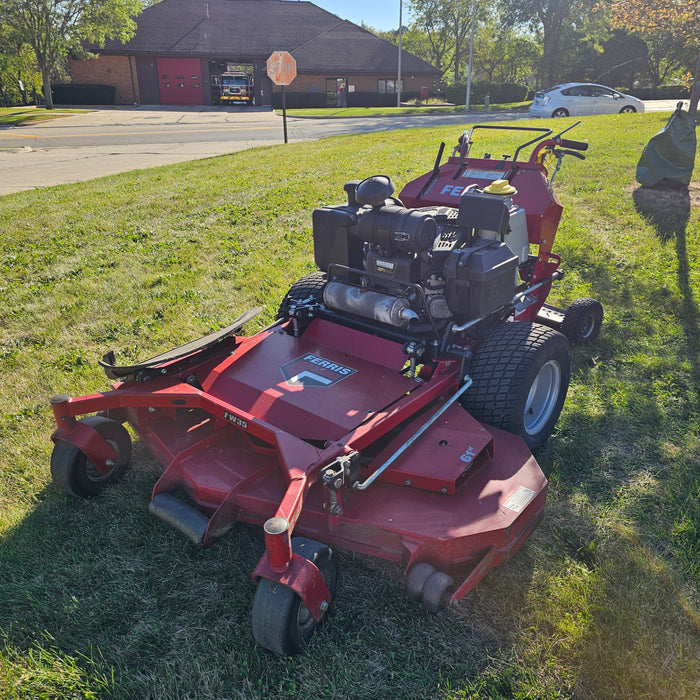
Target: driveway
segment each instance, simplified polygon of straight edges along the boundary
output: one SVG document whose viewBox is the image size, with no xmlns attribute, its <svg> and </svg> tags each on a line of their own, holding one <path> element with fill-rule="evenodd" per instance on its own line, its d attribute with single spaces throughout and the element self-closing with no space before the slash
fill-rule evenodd
<svg viewBox="0 0 700 700">
<path fill-rule="evenodd" d="M 221 155 L 254 147 L 283 143 L 283 124 L 281 116 L 265 108 L 195 107 L 143 107 L 99 108 L 94 111 L 27 126 L 0 130 L 0 169 L 3 173 L 0 195 L 34 188 L 82 181 L 126 171 Z M 431 126 L 527 118 L 527 113 L 487 113 L 480 112 L 439 115 L 415 115 L 352 119 L 288 119 L 288 137 L 290 142 L 314 140 L 329 136 Z M 648 111 L 673 111 L 677 101 L 645 102 Z"/>
</svg>

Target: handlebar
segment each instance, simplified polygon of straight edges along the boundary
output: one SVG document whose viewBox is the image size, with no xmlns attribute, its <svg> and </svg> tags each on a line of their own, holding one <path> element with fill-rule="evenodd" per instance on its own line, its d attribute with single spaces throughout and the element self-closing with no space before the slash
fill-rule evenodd
<svg viewBox="0 0 700 700">
<path fill-rule="evenodd" d="M 582 160 L 585 160 L 585 156 L 581 154 L 576 151 L 565 149 L 553 149 L 552 151 L 553 155 L 557 157 L 561 157 L 565 155 L 569 155 L 574 156 Z"/>
<path fill-rule="evenodd" d="M 565 148 L 574 149 L 584 151 L 588 149 L 589 145 L 588 143 L 566 139 L 560 139 L 559 144 Z M 576 153 L 571 155 L 577 155 Z"/>
</svg>

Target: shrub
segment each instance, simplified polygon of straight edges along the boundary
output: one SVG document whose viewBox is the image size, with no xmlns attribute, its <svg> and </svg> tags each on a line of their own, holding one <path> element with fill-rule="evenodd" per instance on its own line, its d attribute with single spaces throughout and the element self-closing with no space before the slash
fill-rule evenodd
<svg viewBox="0 0 700 700">
<path fill-rule="evenodd" d="M 285 103 L 286 107 L 291 109 L 306 108 L 317 108 L 326 106 L 326 97 L 325 93 L 319 92 L 295 92 L 285 91 Z M 272 95 L 272 105 L 274 109 L 282 109 L 282 95 L 281 91 L 275 91 Z"/>
<path fill-rule="evenodd" d="M 488 94 L 490 104 L 498 103 L 515 102 L 525 101 L 528 93 L 528 86 L 514 83 L 500 83 L 483 80 L 477 80 L 472 82 L 470 89 L 470 104 L 485 104 L 485 99 Z M 466 83 L 455 83 L 445 89 L 446 100 L 458 105 L 466 103 Z"/>
<path fill-rule="evenodd" d="M 51 90 L 54 103 L 59 104 L 96 105 L 104 105 L 113 104 L 116 90 L 115 86 L 95 84 L 72 84 L 61 84 L 53 85 Z"/>
<path fill-rule="evenodd" d="M 676 99 L 680 100 L 689 98 L 690 93 L 690 89 L 681 85 L 670 85 L 647 88 L 635 88 L 631 93 L 636 97 L 643 100 L 664 99 Z M 627 93 L 627 90 L 620 88 L 620 91 Z"/>
</svg>

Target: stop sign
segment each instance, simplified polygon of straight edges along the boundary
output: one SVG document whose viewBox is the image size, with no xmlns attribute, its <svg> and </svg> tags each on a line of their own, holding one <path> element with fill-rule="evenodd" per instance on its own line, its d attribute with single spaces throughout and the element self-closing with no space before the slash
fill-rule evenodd
<svg viewBox="0 0 700 700">
<path fill-rule="evenodd" d="M 296 61 L 288 51 L 274 51 L 267 60 L 267 73 L 274 84 L 283 86 L 288 85 L 297 77 Z"/>
</svg>

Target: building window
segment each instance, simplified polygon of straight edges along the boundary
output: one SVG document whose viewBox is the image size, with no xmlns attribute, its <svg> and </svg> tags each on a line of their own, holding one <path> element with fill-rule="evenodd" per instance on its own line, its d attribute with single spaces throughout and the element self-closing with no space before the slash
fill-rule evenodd
<svg viewBox="0 0 700 700">
<path fill-rule="evenodd" d="M 378 79 L 378 87 L 377 89 L 378 93 L 385 94 L 390 93 L 388 94 L 396 93 L 396 85 L 397 81 L 394 79 Z M 404 81 L 402 78 L 401 83 L 401 91 L 404 92 Z"/>
</svg>

